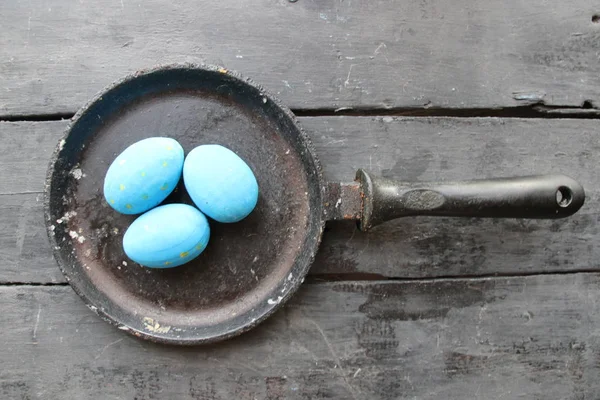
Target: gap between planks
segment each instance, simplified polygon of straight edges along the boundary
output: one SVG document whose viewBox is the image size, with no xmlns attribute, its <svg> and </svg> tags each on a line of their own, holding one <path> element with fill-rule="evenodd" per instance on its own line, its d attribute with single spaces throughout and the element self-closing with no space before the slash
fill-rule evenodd
<svg viewBox="0 0 600 400">
<path fill-rule="evenodd" d="M 543 272 L 545 271 L 525 273 L 470 275 L 442 276 L 438 276 L 423 278 L 387 277 L 377 274 L 362 273 L 352 274 L 329 274 L 307 275 L 305 279 L 304 285 L 316 285 L 340 282 L 354 282 L 377 283 L 385 282 L 404 283 L 418 283 L 470 281 L 487 281 L 540 276 L 553 276 L 585 274 L 596 275 L 599 273 L 597 269 L 580 269 L 576 270 L 554 271 Z M 48 282 L 44 283 L 32 282 L 22 282 L 15 281 L 11 282 L 0 282 L 0 287 L 62 287 L 69 286 L 69 282 Z"/>
<path fill-rule="evenodd" d="M 355 107 L 296 109 L 291 110 L 297 117 L 354 116 L 358 117 L 371 116 L 399 116 L 422 117 L 444 117 L 467 118 L 495 117 L 502 118 L 532 118 L 561 119 L 565 118 L 576 119 L 600 119 L 600 108 L 595 107 L 591 102 L 586 101 L 580 107 L 566 106 L 549 106 L 542 103 L 537 103 L 526 106 L 494 108 L 383 108 Z M 0 116 L 0 122 L 37 122 L 69 120 L 76 114 L 64 112 L 66 113 L 10 115 Z"/>
</svg>

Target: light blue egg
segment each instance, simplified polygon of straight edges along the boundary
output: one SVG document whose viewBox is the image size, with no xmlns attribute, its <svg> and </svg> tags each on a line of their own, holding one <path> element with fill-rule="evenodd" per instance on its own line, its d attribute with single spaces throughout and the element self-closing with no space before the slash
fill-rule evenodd
<svg viewBox="0 0 600 400">
<path fill-rule="evenodd" d="M 186 157 L 183 170 L 184 184 L 192 200 L 201 211 L 218 222 L 229 223 L 240 221 L 251 213 L 258 201 L 258 186 L 257 181 L 250 167 L 234 152 L 220 145 L 202 145 L 192 150 Z"/>
<path fill-rule="evenodd" d="M 184 159 L 184 153 L 180 144 L 175 139 L 160 137 L 152 137 L 132 144 L 116 157 L 110 166 L 105 177 L 104 186 L 104 195 L 107 202 L 117 211 L 124 214 L 137 214 L 142 213 L 160 204 L 175 188 L 181 176 Z"/>
<path fill-rule="evenodd" d="M 123 238 L 123 248 L 127 256 L 133 261 L 150 268 L 169 268 L 179 266 L 192 260 L 202 253 L 208 244 L 210 233 L 210 228 L 206 217 L 194 207 L 183 204 L 169 204 L 157 207 L 143 214 L 134 221 L 127 230 Z"/>
</svg>

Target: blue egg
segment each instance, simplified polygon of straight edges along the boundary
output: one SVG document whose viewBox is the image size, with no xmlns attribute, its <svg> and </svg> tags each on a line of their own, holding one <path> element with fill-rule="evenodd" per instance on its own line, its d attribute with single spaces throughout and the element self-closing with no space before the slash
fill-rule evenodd
<svg viewBox="0 0 600 400">
<path fill-rule="evenodd" d="M 123 248 L 127 256 L 133 261 L 150 268 L 169 268 L 179 266 L 192 260 L 202 253 L 208 244 L 210 233 L 210 228 L 206 217 L 194 207 L 183 204 L 168 204 L 153 209 L 138 217 L 127 230 L 123 238 Z"/>
<path fill-rule="evenodd" d="M 117 211 L 124 214 L 137 214 L 142 213 L 160 204 L 175 188 L 181 176 L 184 159 L 184 153 L 180 144 L 175 139 L 160 137 L 152 137 L 132 144 L 116 157 L 110 166 L 104 180 L 104 195 L 107 202 Z"/>
<path fill-rule="evenodd" d="M 201 211 L 218 222 L 229 223 L 240 221 L 251 213 L 258 201 L 258 186 L 257 181 L 250 167 L 234 152 L 220 145 L 202 145 L 192 150 L 186 157 L 183 170 L 184 184 L 192 200 Z"/>
</svg>

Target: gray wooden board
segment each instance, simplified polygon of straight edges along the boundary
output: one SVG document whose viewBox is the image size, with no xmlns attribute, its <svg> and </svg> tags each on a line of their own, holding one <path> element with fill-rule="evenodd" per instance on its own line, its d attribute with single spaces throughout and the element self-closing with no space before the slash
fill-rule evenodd
<svg viewBox="0 0 600 400">
<path fill-rule="evenodd" d="M 205 347 L 181 348 L 154 345 L 132 337 L 103 322 L 84 306 L 69 287 L 0 287 L 0 325 L 2 329 L 0 396 L 4 399 L 218 399 L 465 399 L 583 399 L 600 397 L 600 317 L 598 309 L 600 275 L 588 273 L 510 278 L 440 280 L 434 281 L 305 284 L 288 306 L 251 332 L 222 344 Z"/>
<path fill-rule="evenodd" d="M 303 0 L 293 3 L 286 0 L 266 0 L 252 1 L 226 0 L 199 5 L 195 0 L 168 1 L 164 0 L 56 1 L 31 0 L 27 1 L 5 1 L 0 4 L 0 88 L 0 115 L 43 114 L 74 111 L 105 85 L 133 71 L 164 63 L 188 61 L 218 64 L 237 70 L 263 84 L 293 108 L 395 107 L 494 108 L 542 102 L 552 105 L 581 106 L 586 99 L 599 106 L 600 66 L 597 58 L 600 40 L 600 24 L 592 22 L 592 16 L 598 12 L 597 4 L 586 0 L 555 1 L 550 4 L 544 0 L 514 0 L 507 6 L 504 2 L 463 0 L 442 2 L 430 0 L 392 2 L 388 0 L 361 1 Z"/>
<path fill-rule="evenodd" d="M 600 176 L 594 172 L 600 163 L 597 121 L 587 120 L 418 118 L 323 117 L 301 119 L 302 124 L 312 137 L 328 180 L 352 180 L 357 167 L 365 167 L 377 174 L 405 180 L 452 180 L 556 172 L 568 174 L 580 180 L 586 189 L 588 199 L 582 210 L 573 217 L 558 221 L 488 220 L 437 218 L 408 218 L 384 224 L 367 234 L 357 231 L 353 224 L 330 222 L 319 254 L 312 270 L 313 274 L 373 274 L 389 277 L 422 277 L 527 273 L 597 269 L 599 256 L 595 245 L 600 233 L 598 226 Z M 0 273 L 0 282 L 63 282 L 62 278 L 52 258 L 43 225 L 41 194 L 49 156 L 66 126 L 66 122 L 22 122 L 18 123 L 0 123 L 0 138 L 4 144 L 0 159 L 0 214 L 5 228 L 0 235 L 0 252 L 4 261 Z"/>
</svg>

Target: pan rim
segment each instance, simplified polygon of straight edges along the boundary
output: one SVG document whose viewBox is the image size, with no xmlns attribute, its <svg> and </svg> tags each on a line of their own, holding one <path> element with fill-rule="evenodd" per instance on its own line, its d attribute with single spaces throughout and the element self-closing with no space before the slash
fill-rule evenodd
<svg viewBox="0 0 600 400">
<path fill-rule="evenodd" d="M 46 230 L 52 249 L 54 259 L 69 285 L 82 300 L 86 306 L 106 322 L 137 337 L 161 344 L 193 345 L 214 343 L 237 336 L 255 327 L 265 320 L 287 302 L 299 289 L 313 262 L 321 241 L 325 225 L 322 201 L 326 189 L 321 165 L 311 140 L 299 123 L 292 111 L 264 87 L 239 73 L 217 65 L 185 62 L 183 63 L 169 63 L 135 71 L 107 85 L 99 91 L 82 106 L 71 119 L 54 149 L 49 161 L 45 179 L 43 208 Z M 101 307 L 95 306 L 86 293 L 85 285 L 72 281 L 71 274 L 52 229 L 51 193 L 53 176 L 55 172 L 55 164 L 59 159 L 65 143 L 76 125 L 107 93 L 140 77 L 166 71 L 183 69 L 216 72 L 224 74 L 236 79 L 260 92 L 262 96 L 272 102 L 288 119 L 300 137 L 299 139 L 308 154 L 308 158 L 311 163 L 312 174 L 318 189 L 308 200 L 311 207 L 308 214 L 309 224 L 316 224 L 312 229 L 308 229 L 304 237 L 304 244 L 307 244 L 308 255 L 304 263 L 298 268 L 297 262 L 300 256 L 295 259 L 293 268 L 297 269 L 295 279 L 291 281 L 287 291 L 273 304 L 269 303 L 269 307 L 252 321 L 234 326 L 215 335 L 207 337 L 187 337 L 177 338 L 159 333 L 140 330 L 126 324 Z M 311 206 L 316 204 L 317 210 Z"/>
</svg>

